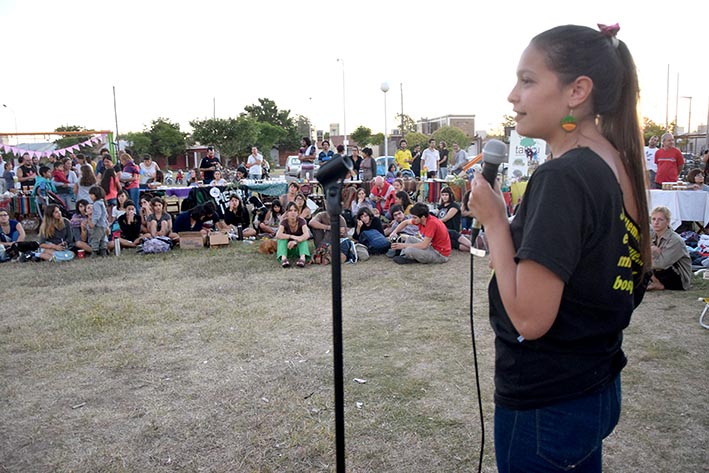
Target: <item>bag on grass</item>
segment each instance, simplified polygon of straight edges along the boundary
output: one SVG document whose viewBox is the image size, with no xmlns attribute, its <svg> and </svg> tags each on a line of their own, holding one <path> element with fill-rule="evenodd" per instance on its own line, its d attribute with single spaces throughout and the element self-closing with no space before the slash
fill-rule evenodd
<svg viewBox="0 0 709 473">
<path fill-rule="evenodd" d="M 371 229 L 362 232 L 359 237 L 359 242 L 365 245 L 371 254 L 384 254 L 390 247 L 390 241 L 381 233 L 377 230 Z"/>
<path fill-rule="evenodd" d="M 327 265 L 331 263 L 331 246 L 329 243 L 323 242 L 314 252 L 312 260 L 313 264 Z"/>
<path fill-rule="evenodd" d="M 355 246 L 355 250 L 357 254 L 358 261 L 367 261 L 370 257 L 369 251 L 368 250 L 366 246 L 360 243 L 356 243 Z"/>
<path fill-rule="evenodd" d="M 157 237 L 146 239 L 143 243 L 142 248 L 142 252 L 146 254 L 164 253 L 170 250 L 171 244 L 169 238 L 163 237 Z"/>
<path fill-rule="evenodd" d="M 358 255 L 355 246 L 354 242 L 348 238 L 341 238 L 340 242 L 341 252 L 345 257 L 347 263 L 356 263 L 358 260 Z"/>
<path fill-rule="evenodd" d="M 53 261 L 59 262 L 70 261 L 74 259 L 75 255 L 72 251 L 68 250 L 55 250 L 53 256 Z"/>
</svg>

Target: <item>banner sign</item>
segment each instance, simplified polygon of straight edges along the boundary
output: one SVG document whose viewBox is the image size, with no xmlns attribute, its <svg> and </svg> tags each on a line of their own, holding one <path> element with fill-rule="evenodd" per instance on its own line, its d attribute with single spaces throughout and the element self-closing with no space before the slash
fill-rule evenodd
<svg viewBox="0 0 709 473">
<path fill-rule="evenodd" d="M 546 141 L 539 139 L 535 139 L 521 136 L 515 130 L 511 130 L 510 136 L 508 177 L 512 180 L 516 181 L 523 177 L 530 175 L 538 166 L 544 160 L 546 148 Z"/>
<path fill-rule="evenodd" d="M 100 143 L 105 143 L 108 135 L 104 134 L 91 137 L 91 138 L 85 141 L 65 148 L 45 151 L 39 151 L 21 148 L 17 146 L 13 146 L 4 144 L 0 144 L 0 152 L 11 153 L 18 157 L 23 155 L 26 153 L 33 157 L 35 156 L 39 158 L 43 157 L 47 157 L 54 154 L 62 157 L 73 151 L 77 151 L 81 148 L 86 147 L 92 147 Z"/>
</svg>

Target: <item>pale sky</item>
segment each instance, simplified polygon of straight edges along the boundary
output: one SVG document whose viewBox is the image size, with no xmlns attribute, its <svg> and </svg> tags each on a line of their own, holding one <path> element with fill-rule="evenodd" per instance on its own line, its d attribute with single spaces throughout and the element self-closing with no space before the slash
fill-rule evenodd
<svg viewBox="0 0 709 473">
<path fill-rule="evenodd" d="M 346 124 L 348 134 L 362 124 L 377 132 L 384 131 L 384 95 L 380 89 L 381 82 L 389 82 L 386 117 L 388 130 L 396 126 L 394 117 L 401 109 L 400 83 L 403 87 L 403 112 L 416 120 L 451 114 L 475 114 L 477 130 L 497 128 L 512 106 L 505 100 L 514 82 L 518 58 L 533 35 L 554 26 L 570 23 L 586 25 L 621 23 L 618 37 L 627 43 L 639 68 L 642 115 L 664 124 L 668 63 L 670 67 L 669 118 L 674 120 L 678 73 L 680 96 L 692 96 L 691 127 L 706 123 L 709 106 L 709 63 L 707 59 L 709 10 L 708 2 L 643 3 L 599 0 L 594 2 L 546 1 L 481 2 L 442 0 L 427 2 L 367 0 L 353 1 L 246 1 L 202 0 L 198 2 L 151 0 L 91 1 L 85 0 L 0 0 L 0 57 L 5 70 L 0 75 L 0 131 L 24 131 L 47 131 L 66 124 L 115 131 L 112 87 L 116 86 L 119 132 L 140 131 L 158 116 L 180 123 L 183 131 L 190 131 L 189 120 L 212 117 L 214 97 L 217 117 L 237 116 L 245 107 L 264 97 L 274 100 L 279 108 L 310 117 L 316 127 L 327 131 L 330 123 Z M 687 127 L 690 100 L 679 98 L 678 126 Z M 343 113 L 343 69 L 338 57 L 344 60 L 346 106 Z"/>
</svg>

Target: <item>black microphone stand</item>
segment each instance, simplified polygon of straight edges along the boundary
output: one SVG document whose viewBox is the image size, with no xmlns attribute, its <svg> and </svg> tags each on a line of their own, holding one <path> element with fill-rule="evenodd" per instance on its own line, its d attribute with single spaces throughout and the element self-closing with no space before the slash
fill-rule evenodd
<svg viewBox="0 0 709 473">
<path fill-rule="evenodd" d="M 339 180 L 327 186 L 325 190 L 328 214 L 330 218 L 331 237 L 332 299 L 333 329 L 333 344 L 335 412 L 336 470 L 339 473 L 345 473 L 345 438 L 344 405 L 343 358 L 342 313 L 342 297 L 340 245 L 340 223 L 342 182 Z"/>
</svg>

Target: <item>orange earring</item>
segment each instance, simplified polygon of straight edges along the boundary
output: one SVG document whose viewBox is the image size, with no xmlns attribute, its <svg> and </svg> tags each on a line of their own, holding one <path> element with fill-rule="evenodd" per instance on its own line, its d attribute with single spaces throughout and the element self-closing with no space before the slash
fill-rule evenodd
<svg viewBox="0 0 709 473">
<path fill-rule="evenodd" d="M 577 127 L 577 123 L 573 115 L 573 109 L 570 109 L 568 115 L 561 120 L 560 124 L 563 130 L 567 132 L 573 132 Z"/>
</svg>

